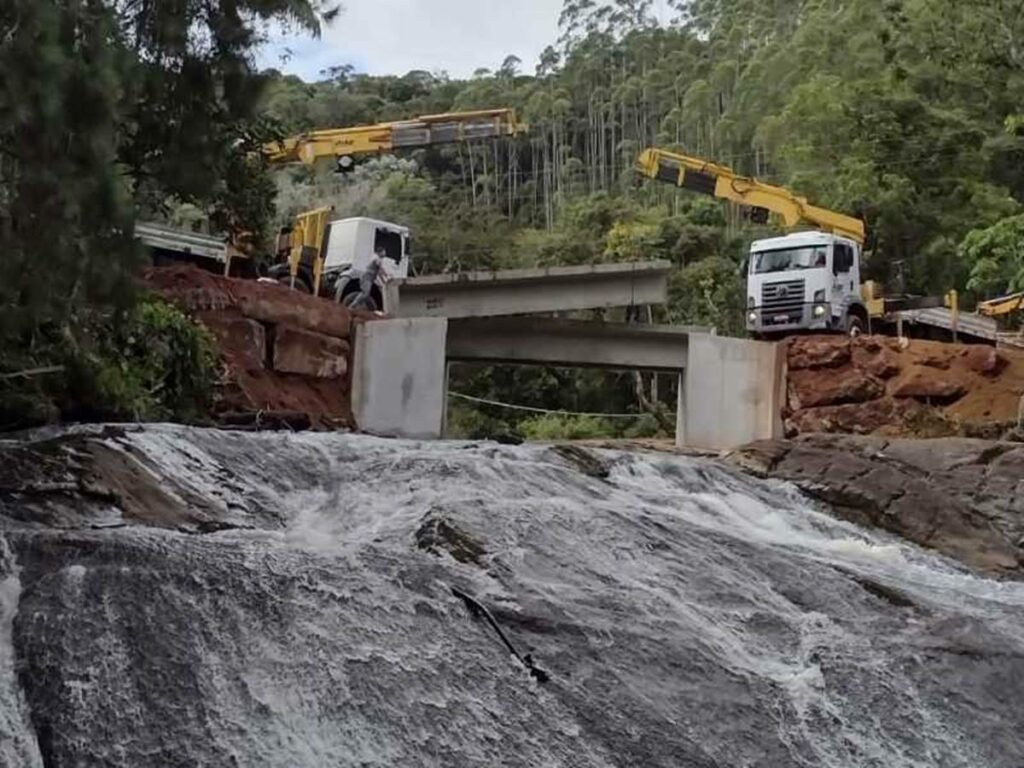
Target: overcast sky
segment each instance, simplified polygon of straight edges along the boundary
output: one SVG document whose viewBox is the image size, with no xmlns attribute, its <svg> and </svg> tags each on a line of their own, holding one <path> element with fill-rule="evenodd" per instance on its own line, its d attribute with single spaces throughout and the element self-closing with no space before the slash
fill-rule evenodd
<svg viewBox="0 0 1024 768">
<path fill-rule="evenodd" d="M 310 80 L 318 79 L 320 71 L 330 66 L 352 64 L 360 73 L 401 75 L 411 70 L 446 71 L 453 77 L 467 77 L 479 68 L 497 69 L 508 54 L 514 54 L 523 60 L 523 72 L 532 73 L 541 51 L 558 38 L 557 22 L 563 0 L 344 0 L 345 10 L 317 42 L 302 38 L 280 39 L 265 48 L 258 60 L 262 67 L 274 67 Z M 286 48 L 291 50 L 290 60 L 282 63 L 281 56 Z"/>
</svg>

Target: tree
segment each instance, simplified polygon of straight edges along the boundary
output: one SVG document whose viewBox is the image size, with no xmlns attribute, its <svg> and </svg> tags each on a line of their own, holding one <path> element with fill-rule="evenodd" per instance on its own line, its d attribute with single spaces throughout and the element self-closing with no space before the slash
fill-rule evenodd
<svg viewBox="0 0 1024 768">
<path fill-rule="evenodd" d="M 1024 291 L 1024 215 L 1017 215 L 1002 220 L 990 227 L 971 231 L 964 239 L 958 252 L 970 267 L 970 280 L 966 286 L 988 298 L 1007 292 Z"/>
<path fill-rule="evenodd" d="M 104 363 L 103 356 L 123 353 L 127 346 L 115 344 L 132 317 L 132 271 L 138 261 L 133 229 L 136 208 L 151 212 L 169 198 L 207 210 L 224 229 L 261 231 L 272 214 L 273 190 L 254 150 L 278 129 L 256 113 L 264 78 L 253 71 L 251 58 L 262 28 L 271 21 L 291 24 L 314 33 L 337 11 L 316 0 L 186 0 L 174 3 L 141 3 L 134 0 L 6 0 L 0 4 L 0 369 L 65 360 L 81 374 L 53 381 L 84 391 L 125 392 L 132 376 L 127 359 Z M 2 412 L 13 385 L 4 384 L 0 396 Z M 109 386 L 96 386 L 101 375 Z"/>
<path fill-rule="evenodd" d="M 124 302 L 128 287 L 128 269 L 133 257 L 129 192 L 117 165 L 120 84 L 127 65 L 109 41 L 119 33 L 113 9 L 97 2 L 64 3 L 17 0 L 0 10 L 0 151 L 4 157 L 0 196 L 0 343 L 33 346 L 41 326 L 54 324 L 70 335 L 76 309 L 88 302 Z"/>
</svg>

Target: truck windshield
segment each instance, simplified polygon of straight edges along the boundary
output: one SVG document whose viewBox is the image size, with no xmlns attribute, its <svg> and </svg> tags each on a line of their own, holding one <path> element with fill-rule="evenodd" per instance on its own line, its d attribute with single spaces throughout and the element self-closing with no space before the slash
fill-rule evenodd
<svg viewBox="0 0 1024 768">
<path fill-rule="evenodd" d="M 757 274 L 796 270 L 820 267 L 825 267 L 827 263 L 827 246 L 823 245 L 765 251 L 753 254 L 753 272 Z"/>
</svg>

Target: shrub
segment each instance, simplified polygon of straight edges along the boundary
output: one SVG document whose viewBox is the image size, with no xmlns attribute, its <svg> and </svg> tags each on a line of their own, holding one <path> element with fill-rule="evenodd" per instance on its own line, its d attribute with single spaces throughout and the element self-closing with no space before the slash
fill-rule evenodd
<svg viewBox="0 0 1024 768">
<path fill-rule="evenodd" d="M 120 319 L 108 314 L 93 314 L 80 317 L 74 335 L 53 329 L 37 343 L 31 354 L 7 355 L 0 362 L 0 369 L 14 371 L 62 364 L 63 373 L 8 379 L 0 382 L 0 428 L 17 428 L 63 419 L 69 421 L 137 421 L 170 420 L 190 422 L 201 420 L 208 409 L 215 384 L 217 357 L 211 334 L 172 305 L 156 298 L 146 297 Z"/>
<path fill-rule="evenodd" d="M 518 428 L 527 440 L 536 441 L 546 441 L 609 438 L 615 436 L 615 430 L 608 420 L 593 416 L 577 416 L 565 414 L 552 413 L 529 418 L 519 423 Z"/>
</svg>

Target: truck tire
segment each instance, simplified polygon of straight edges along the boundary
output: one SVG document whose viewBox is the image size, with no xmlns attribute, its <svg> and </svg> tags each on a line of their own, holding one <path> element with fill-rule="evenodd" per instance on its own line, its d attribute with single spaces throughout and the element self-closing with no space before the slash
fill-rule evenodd
<svg viewBox="0 0 1024 768">
<path fill-rule="evenodd" d="M 311 288 L 307 283 L 305 279 L 301 276 L 296 276 L 294 286 L 296 290 L 304 293 L 311 294 L 312 292 Z M 291 275 L 284 275 L 279 277 L 278 278 L 278 282 L 286 287 L 291 288 Z"/>
<path fill-rule="evenodd" d="M 855 338 L 861 335 L 866 331 L 863 319 L 858 315 L 852 313 L 847 315 L 845 323 L 845 331 L 848 336 Z"/>
<path fill-rule="evenodd" d="M 362 294 L 358 290 L 349 293 L 342 298 L 342 304 L 346 307 L 352 309 L 359 309 L 371 312 L 375 312 L 380 309 L 373 295 L 364 298 Z M 359 306 L 355 306 L 358 302 Z"/>
</svg>

